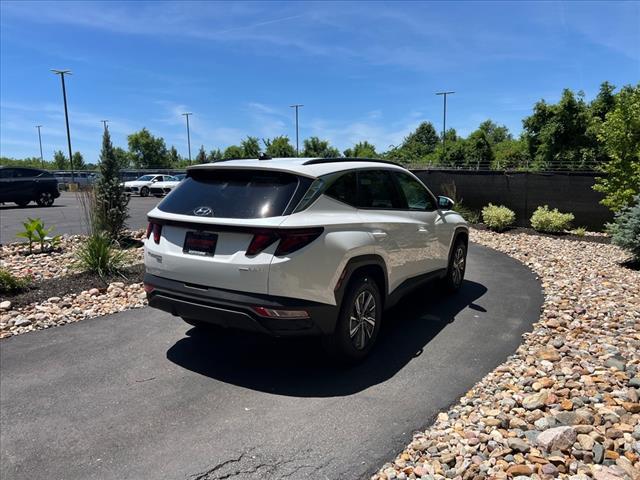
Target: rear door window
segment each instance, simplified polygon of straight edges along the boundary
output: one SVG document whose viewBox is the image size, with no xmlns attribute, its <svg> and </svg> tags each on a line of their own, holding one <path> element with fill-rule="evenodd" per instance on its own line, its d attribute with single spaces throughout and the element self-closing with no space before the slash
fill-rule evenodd
<svg viewBox="0 0 640 480">
<path fill-rule="evenodd" d="M 324 193 L 328 196 L 332 198 L 352 206 L 357 206 L 357 176 L 355 170 L 342 175 L 331 184 L 329 186 Z"/>
<path fill-rule="evenodd" d="M 258 170 L 245 170 L 217 169 L 209 169 L 195 170 L 173 190 L 172 194 L 168 196 L 158 205 L 159 209 L 168 213 L 223 218 L 265 218 L 283 215 L 297 189 L 300 182 L 297 176 L 289 173 Z"/>
<path fill-rule="evenodd" d="M 400 209 L 407 208 L 404 200 L 397 188 L 389 172 L 385 170 L 360 170 L 357 175 L 358 181 L 358 208 L 375 209 Z"/>
</svg>

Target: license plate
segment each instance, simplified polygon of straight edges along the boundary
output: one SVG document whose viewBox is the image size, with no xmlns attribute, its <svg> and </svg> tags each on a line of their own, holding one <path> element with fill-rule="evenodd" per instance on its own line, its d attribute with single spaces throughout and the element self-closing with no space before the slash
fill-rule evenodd
<svg viewBox="0 0 640 480">
<path fill-rule="evenodd" d="M 217 242 L 217 234 L 203 232 L 187 232 L 185 238 L 183 249 L 183 253 L 205 256 L 212 256 L 214 255 Z"/>
</svg>

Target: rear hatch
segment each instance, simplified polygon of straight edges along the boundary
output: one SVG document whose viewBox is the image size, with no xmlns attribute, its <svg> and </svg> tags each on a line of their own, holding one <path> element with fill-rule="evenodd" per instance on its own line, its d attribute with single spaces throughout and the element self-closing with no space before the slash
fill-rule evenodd
<svg viewBox="0 0 640 480">
<path fill-rule="evenodd" d="M 194 169 L 149 215 L 150 221 L 145 251 L 145 262 L 148 273 L 183 282 L 194 287 L 205 286 L 258 293 L 268 293 L 268 281 L 269 267 L 278 243 L 272 235 L 305 193 L 312 180 L 291 173 L 266 170 L 232 169 Z"/>
</svg>

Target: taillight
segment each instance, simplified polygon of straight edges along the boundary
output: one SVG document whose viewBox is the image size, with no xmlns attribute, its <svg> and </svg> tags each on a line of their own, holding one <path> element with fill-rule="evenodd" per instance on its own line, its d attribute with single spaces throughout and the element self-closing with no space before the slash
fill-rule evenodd
<svg viewBox="0 0 640 480">
<path fill-rule="evenodd" d="M 278 236 L 275 232 L 271 231 L 257 231 L 254 235 L 250 244 L 246 251 L 246 256 L 252 256 L 256 255 L 278 240 Z"/>
<path fill-rule="evenodd" d="M 280 241 L 275 253 L 276 256 L 288 255 L 302 248 L 310 243 L 320 236 L 323 230 L 322 228 L 309 228 L 311 229 L 291 230 L 282 230 L 279 232 L 280 236 Z"/>
<path fill-rule="evenodd" d="M 317 228 L 283 230 L 256 230 L 252 239 L 246 251 L 246 256 L 253 256 L 258 254 L 278 240 L 279 243 L 275 251 L 274 255 L 278 256 L 287 255 L 300 249 L 312 242 L 322 234 L 323 228 L 319 227 Z"/>
<path fill-rule="evenodd" d="M 153 234 L 153 237 L 154 243 L 159 244 L 161 236 L 162 225 L 158 223 L 150 221 L 148 224 L 146 232 L 146 239 L 150 238 L 151 234 Z"/>
</svg>

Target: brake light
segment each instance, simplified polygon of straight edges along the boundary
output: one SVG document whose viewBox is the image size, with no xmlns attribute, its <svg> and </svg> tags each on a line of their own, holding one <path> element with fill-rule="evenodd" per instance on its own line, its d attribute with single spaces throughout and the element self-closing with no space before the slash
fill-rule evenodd
<svg viewBox="0 0 640 480">
<path fill-rule="evenodd" d="M 249 246 L 246 251 L 246 256 L 252 256 L 256 255 L 261 252 L 272 244 L 277 241 L 279 237 L 275 232 L 271 231 L 256 231 Z"/>
<path fill-rule="evenodd" d="M 256 230 L 252 239 L 246 251 L 246 256 L 253 256 L 258 254 L 275 242 L 279 240 L 279 244 L 274 253 L 277 256 L 287 255 L 296 251 L 302 248 L 310 243 L 320 236 L 324 229 L 319 227 L 317 228 L 282 230 Z"/>
<path fill-rule="evenodd" d="M 287 255 L 296 251 L 311 243 L 313 241 L 320 236 L 323 230 L 322 228 L 309 228 L 311 229 L 291 230 L 284 230 L 280 231 L 280 242 L 274 254 L 277 256 Z"/>
<path fill-rule="evenodd" d="M 151 235 L 153 233 L 153 237 L 154 243 L 159 244 L 161 236 L 162 225 L 158 223 L 154 222 L 149 222 L 147 227 L 146 234 L 146 238 L 149 239 Z"/>
<path fill-rule="evenodd" d="M 154 291 L 155 290 L 155 286 L 152 285 L 147 283 L 143 283 L 144 290 L 146 293 L 150 293 Z"/>
</svg>

